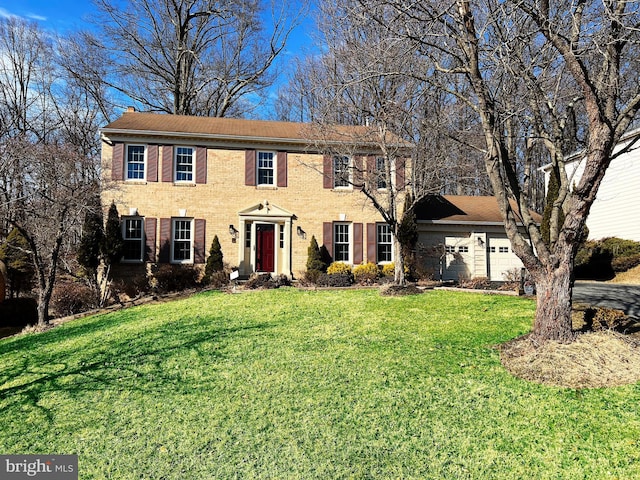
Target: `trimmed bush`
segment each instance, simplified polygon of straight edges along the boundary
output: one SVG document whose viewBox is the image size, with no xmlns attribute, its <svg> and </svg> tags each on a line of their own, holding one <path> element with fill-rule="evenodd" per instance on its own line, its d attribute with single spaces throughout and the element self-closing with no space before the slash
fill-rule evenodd
<svg viewBox="0 0 640 480">
<path fill-rule="evenodd" d="M 575 263 L 576 264 L 575 271 L 576 278 L 604 280 L 613 278 L 616 273 L 623 272 L 640 264 L 640 242 L 611 237 L 595 241 L 588 241 L 583 243 L 577 253 Z"/>
<path fill-rule="evenodd" d="M 115 301 L 120 303 L 141 297 L 143 295 L 149 292 L 150 288 L 149 281 L 145 274 L 137 274 L 133 276 L 128 276 L 125 278 L 119 278 L 112 281 L 110 287 L 112 296 Z"/>
<path fill-rule="evenodd" d="M 351 266 L 343 262 L 333 262 L 328 266 L 327 270 L 327 274 L 331 275 L 340 274 L 352 274 L 352 270 Z"/>
<path fill-rule="evenodd" d="M 350 273 L 336 273 L 330 274 L 326 273 L 320 274 L 316 283 L 320 286 L 333 287 L 350 287 L 353 283 L 353 274 L 349 272 Z"/>
<path fill-rule="evenodd" d="M 158 267 L 153 273 L 152 286 L 158 293 L 164 293 L 195 288 L 199 286 L 200 270 L 196 267 L 189 265 L 184 266 L 163 264 Z"/>
<path fill-rule="evenodd" d="M 353 268 L 353 274 L 355 282 L 361 284 L 370 284 L 375 283 L 380 273 L 378 268 L 376 264 L 369 262 L 369 263 L 358 265 Z"/>
<path fill-rule="evenodd" d="M 223 271 L 212 272 L 208 279 L 208 286 L 213 289 L 222 289 L 230 283 L 229 273 Z"/>
<path fill-rule="evenodd" d="M 388 277 L 392 277 L 392 279 L 395 275 L 395 263 L 391 263 L 383 264 L 381 272 L 383 276 Z"/>
<path fill-rule="evenodd" d="M 65 316 L 72 315 L 93 309 L 97 307 L 97 301 L 95 291 L 91 288 L 84 284 L 76 282 L 58 283 L 52 293 L 51 305 L 57 316 Z"/>
</svg>

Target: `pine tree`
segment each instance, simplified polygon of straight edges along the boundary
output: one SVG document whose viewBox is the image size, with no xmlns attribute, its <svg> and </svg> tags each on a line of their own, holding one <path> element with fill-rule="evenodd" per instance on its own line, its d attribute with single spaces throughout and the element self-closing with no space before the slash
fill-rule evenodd
<svg viewBox="0 0 640 480">
<path fill-rule="evenodd" d="M 327 265 L 323 259 L 315 236 L 312 236 L 310 244 L 308 248 L 308 257 L 307 261 L 306 266 L 308 272 L 322 272 L 326 271 Z"/>
<path fill-rule="evenodd" d="M 112 202 L 111 206 L 110 206 L 104 231 L 104 236 L 101 249 L 101 253 L 104 261 L 107 266 L 113 265 L 121 259 L 124 249 L 124 242 L 122 238 L 120 219 L 116 205 Z"/>
<path fill-rule="evenodd" d="M 77 253 L 77 259 L 87 275 L 95 279 L 97 267 L 100 263 L 101 248 L 104 242 L 103 216 L 98 199 L 85 215 L 83 226 L 82 235 Z"/>
<path fill-rule="evenodd" d="M 223 255 L 219 241 L 218 237 L 219 236 L 215 235 L 211 245 L 205 269 L 205 274 L 203 280 L 204 282 L 208 283 L 212 277 L 213 273 L 223 271 L 224 267 L 223 260 Z"/>
</svg>

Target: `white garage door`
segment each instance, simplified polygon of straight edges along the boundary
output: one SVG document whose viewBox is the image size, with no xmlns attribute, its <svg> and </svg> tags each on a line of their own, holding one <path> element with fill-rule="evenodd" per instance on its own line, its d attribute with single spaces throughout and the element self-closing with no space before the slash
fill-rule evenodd
<svg viewBox="0 0 640 480">
<path fill-rule="evenodd" d="M 489 237 L 487 250 L 489 259 L 489 276 L 491 281 L 504 281 L 506 273 L 515 269 L 520 270 L 523 265 L 519 258 L 513 253 L 510 242 L 507 238 L 499 237 Z"/>
<path fill-rule="evenodd" d="M 445 237 L 445 242 L 446 260 L 443 271 L 443 280 L 451 280 L 458 281 L 458 280 L 470 278 L 473 264 L 473 258 L 472 254 L 471 241 L 469 237 Z"/>
</svg>

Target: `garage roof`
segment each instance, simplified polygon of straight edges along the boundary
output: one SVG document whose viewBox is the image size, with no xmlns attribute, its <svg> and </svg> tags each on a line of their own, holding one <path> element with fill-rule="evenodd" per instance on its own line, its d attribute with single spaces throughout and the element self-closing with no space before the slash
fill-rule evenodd
<svg viewBox="0 0 640 480">
<path fill-rule="evenodd" d="M 418 202 L 414 207 L 417 221 L 427 221 L 449 223 L 469 223 L 502 224 L 503 221 L 496 197 L 492 196 L 478 196 L 428 195 Z M 539 214 L 532 212 L 533 219 L 538 223 L 542 220 Z M 517 212 L 515 202 L 511 202 L 515 212 Z"/>
</svg>

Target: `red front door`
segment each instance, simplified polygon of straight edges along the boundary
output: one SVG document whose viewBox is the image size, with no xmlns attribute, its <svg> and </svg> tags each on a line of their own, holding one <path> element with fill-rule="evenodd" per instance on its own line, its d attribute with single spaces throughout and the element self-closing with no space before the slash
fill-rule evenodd
<svg viewBox="0 0 640 480">
<path fill-rule="evenodd" d="M 274 271 L 274 255 L 275 227 L 273 224 L 260 224 L 256 226 L 257 245 L 256 243 L 256 270 L 259 272 L 268 272 L 270 273 Z"/>
</svg>

